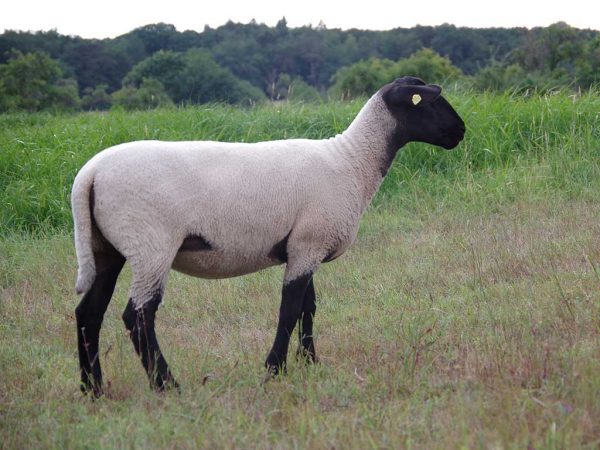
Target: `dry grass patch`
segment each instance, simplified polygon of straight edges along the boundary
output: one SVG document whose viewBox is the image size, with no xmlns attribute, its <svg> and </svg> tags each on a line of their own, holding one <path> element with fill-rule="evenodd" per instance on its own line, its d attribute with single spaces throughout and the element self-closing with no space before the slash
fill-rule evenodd
<svg viewBox="0 0 600 450">
<path fill-rule="evenodd" d="M 126 303 L 129 275 L 125 270 L 106 316 L 101 339 L 102 362 L 108 387 L 108 396 L 94 403 L 79 395 L 73 309 L 78 301 L 72 292 L 76 266 L 70 236 L 2 242 L 0 333 L 0 432 L 6 448 L 38 447 L 259 448 L 441 448 L 445 447 L 594 448 L 600 445 L 600 375 L 600 241 L 600 207 L 586 202 L 552 200 L 544 203 L 511 203 L 488 215 L 445 207 L 412 220 L 394 207 L 374 209 L 366 216 L 356 246 L 340 260 L 323 266 L 315 280 L 319 300 L 316 321 L 316 343 L 322 364 L 309 368 L 294 360 L 292 346 L 288 376 L 262 385 L 262 363 L 274 335 L 282 274 L 280 267 L 246 277 L 217 281 L 200 280 L 172 273 L 157 323 L 157 334 L 183 388 L 182 394 L 157 395 L 149 391 L 142 367 L 136 359 L 119 317 Z"/>
</svg>

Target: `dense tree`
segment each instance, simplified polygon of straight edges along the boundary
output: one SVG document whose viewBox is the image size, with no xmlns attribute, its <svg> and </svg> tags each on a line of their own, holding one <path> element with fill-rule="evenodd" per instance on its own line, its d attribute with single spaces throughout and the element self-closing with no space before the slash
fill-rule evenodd
<svg viewBox="0 0 600 450">
<path fill-rule="evenodd" d="M 593 39 L 586 41 L 585 46 L 584 57 L 579 59 L 576 69 L 576 78 L 579 84 L 583 86 L 600 86 L 600 36 L 597 36 Z"/>
<path fill-rule="evenodd" d="M 62 71 L 58 63 L 46 54 L 37 52 L 24 54 L 16 50 L 12 55 L 10 60 L 5 64 L 0 65 L 0 111 L 6 111 L 22 109 L 29 111 L 36 111 L 48 108 L 70 109 L 78 107 L 79 100 L 76 84 L 73 80 L 62 79 Z"/>
<path fill-rule="evenodd" d="M 44 31 L 39 31 L 34 33 L 18 31 L 8 30 L 0 35 L 0 63 L 6 63 L 11 57 L 13 51 L 19 51 L 22 53 L 28 53 L 39 52 L 44 53 L 57 60 L 61 60 L 66 46 L 73 42 L 75 39 L 69 36 L 60 35 L 56 30 Z"/>
<path fill-rule="evenodd" d="M 395 30 L 390 30 L 392 31 L 383 32 L 380 38 L 381 42 L 380 47 L 380 53 L 382 57 L 393 60 L 398 60 L 407 57 L 425 46 L 416 33 L 411 32 L 398 32 Z"/>
<path fill-rule="evenodd" d="M 152 24 L 140 27 L 132 31 L 131 34 L 133 38 L 138 38 L 144 45 L 145 54 L 150 55 L 160 50 L 172 50 L 179 34 L 174 26 L 170 24 L 159 23 L 157 24 Z"/>
<path fill-rule="evenodd" d="M 159 81 L 164 87 L 170 98 L 177 103 L 203 103 L 213 101 L 222 101 L 232 103 L 239 103 L 260 101 L 264 96 L 260 89 L 253 86 L 247 81 L 235 77 L 229 70 L 218 65 L 208 51 L 193 49 L 183 53 L 179 53 L 168 51 L 160 51 L 136 65 L 124 79 L 125 86 L 139 87 L 144 79 L 154 79 Z"/>
<path fill-rule="evenodd" d="M 230 103 L 253 103 L 264 99 L 264 93 L 259 89 L 251 85 L 248 81 L 237 78 L 231 71 L 218 65 L 207 51 L 192 49 L 185 54 L 185 66 L 180 75 L 182 82 L 181 86 L 183 91 L 178 98 L 174 98 L 175 101 L 183 102 L 188 101 L 195 103 L 203 103 L 215 101 L 222 101 Z"/>
<path fill-rule="evenodd" d="M 522 70 L 522 78 L 510 82 L 511 75 L 505 80 L 511 87 L 542 90 L 553 89 L 563 86 L 586 88 L 594 84 L 597 79 L 594 75 L 600 68 L 594 53 L 594 42 L 598 39 L 599 33 L 591 30 L 579 30 L 571 27 L 562 21 L 545 28 L 536 28 L 524 31 L 521 44 L 499 64 L 495 59 L 475 77 L 477 85 L 486 84 L 484 78 L 486 74 L 493 78 L 517 72 L 517 67 Z M 494 82 L 487 84 L 490 89 Z"/>
<path fill-rule="evenodd" d="M 65 63 L 71 68 L 79 83 L 79 87 L 82 92 L 87 88 L 92 88 L 100 84 L 106 84 L 111 92 L 120 87 L 122 79 L 130 67 L 124 55 L 121 53 L 107 46 L 100 41 L 88 41 L 86 42 L 78 42 L 72 43 L 66 47 L 63 58 Z"/>
<path fill-rule="evenodd" d="M 201 46 L 210 50 L 220 64 L 230 69 L 235 75 L 248 80 L 266 91 L 275 82 L 281 73 L 287 73 L 295 77 L 300 77 L 319 90 L 324 90 L 330 86 L 332 75 L 341 67 L 374 57 L 395 60 L 405 58 L 422 48 L 429 47 L 441 55 L 449 58 L 451 63 L 470 75 L 493 60 L 504 60 L 523 40 L 523 29 L 488 29 L 478 30 L 445 25 L 438 27 L 417 27 L 409 29 L 399 28 L 387 31 L 347 30 L 305 27 L 289 29 L 284 18 L 273 28 L 255 24 L 242 25 L 231 22 L 216 29 L 207 28 L 198 37 Z M 259 81 L 259 71 L 264 79 Z"/>
<path fill-rule="evenodd" d="M 269 63 L 267 55 L 262 51 L 262 47 L 256 39 L 242 39 L 240 40 L 228 39 L 215 46 L 213 50 L 214 58 L 220 65 L 227 68 L 238 77 L 248 81 L 258 87 L 264 87 L 266 83 Z"/>
<path fill-rule="evenodd" d="M 169 96 L 177 102 L 197 102 L 207 98 L 234 101 L 241 98 L 259 98 L 256 88 L 273 97 L 282 97 L 279 87 L 288 75 L 299 88 L 301 81 L 323 94 L 335 83 L 331 93 L 356 95 L 369 93 L 384 75 L 371 73 L 375 66 L 396 60 L 399 73 L 417 73 L 429 80 L 448 76 L 440 63 L 440 57 L 472 78 L 476 87 L 484 89 L 502 89 L 507 86 L 531 88 L 565 86 L 585 88 L 600 82 L 600 35 L 599 31 L 575 29 L 561 22 L 545 28 L 473 29 L 445 24 L 437 27 L 423 26 L 382 31 L 329 29 L 325 26 L 290 28 L 283 17 L 274 28 L 253 21 L 248 24 L 229 22 L 217 28 L 205 27 L 203 32 L 177 31 L 173 25 L 162 23 L 147 25 L 112 39 L 100 40 L 61 35 L 54 30 L 39 32 L 6 31 L 0 35 L 0 64 L 7 63 L 14 53 L 44 53 L 57 62 L 63 78 L 75 78 L 86 109 L 99 107 L 109 94 L 123 87 L 139 88 L 144 78 L 154 78 L 161 82 Z M 70 92 L 73 82 L 54 83 L 54 89 Z M 426 47 L 435 53 L 424 53 L 408 62 L 407 58 Z M 211 86 L 214 96 L 196 84 L 199 80 Z M 221 76 L 221 82 L 208 74 L 206 67 Z M 195 76 L 189 66 L 198 67 L 200 72 Z M 14 104 L 12 100 L 5 94 L 3 102 Z M 12 89 L 3 81 L 3 92 Z M 96 88 L 106 85 L 104 93 Z M 341 72 L 341 67 L 354 66 Z M 180 83 L 186 69 L 184 84 Z"/>
<path fill-rule="evenodd" d="M 177 101 L 186 95 L 181 91 L 184 89 L 181 83 L 181 73 L 184 69 L 185 63 L 183 54 L 170 51 L 165 51 L 161 50 L 137 64 L 132 69 L 123 80 L 123 86 L 128 86 L 139 87 L 145 78 L 152 78 L 161 82 L 169 96 Z"/>
</svg>

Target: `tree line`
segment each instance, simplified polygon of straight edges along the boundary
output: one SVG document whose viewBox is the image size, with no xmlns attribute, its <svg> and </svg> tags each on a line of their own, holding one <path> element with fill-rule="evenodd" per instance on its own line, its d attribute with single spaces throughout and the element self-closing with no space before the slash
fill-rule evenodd
<svg viewBox="0 0 600 450">
<path fill-rule="evenodd" d="M 408 74 L 420 76 L 431 82 L 455 81 L 479 90 L 531 89 L 545 90 L 560 87 L 586 89 L 600 82 L 600 33 L 592 30 L 580 30 L 561 22 L 544 28 L 501 28 L 475 29 L 443 25 L 434 27 L 422 26 L 381 31 L 327 29 L 325 25 L 290 28 L 283 17 L 273 28 L 256 22 L 241 24 L 231 22 L 214 29 L 206 26 L 202 32 L 188 31 L 180 32 L 172 25 L 162 23 L 143 26 L 116 38 L 101 40 L 62 35 L 54 31 L 27 32 L 6 31 L 0 35 L 0 111 L 54 109 L 106 109 L 116 105 L 132 109 L 178 104 L 211 102 L 252 103 L 272 99 L 317 100 L 324 97 L 345 98 L 369 94 L 382 84 L 399 75 Z"/>
</svg>

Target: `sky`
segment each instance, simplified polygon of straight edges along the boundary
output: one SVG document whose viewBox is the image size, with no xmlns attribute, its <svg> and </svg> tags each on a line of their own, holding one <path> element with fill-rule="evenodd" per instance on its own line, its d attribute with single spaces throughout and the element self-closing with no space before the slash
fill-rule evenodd
<svg viewBox="0 0 600 450">
<path fill-rule="evenodd" d="M 0 32 L 7 29 L 32 31 L 56 29 L 61 34 L 81 36 L 87 38 L 100 38 L 115 37 L 144 25 L 161 22 L 173 24 L 180 31 L 189 30 L 202 31 L 206 24 L 214 28 L 231 20 L 235 22 L 247 23 L 252 20 L 272 26 L 285 15 L 289 27 L 317 25 L 322 21 L 328 28 L 385 30 L 400 27 L 412 27 L 416 25 L 439 25 L 444 23 L 472 27 L 525 27 L 546 26 L 562 20 L 573 27 L 600 30 L 600 5 L 594 7 L 595 0 L 544 1 L 506 0 L 489 2 L 484 0 L 413 0 L 409 1 L 395 0 L 295 0 L 202 0 L 105 0 L 93 2 L 82 0 L 3 0 L 4 5 L 0 8 Z"/>
</svg>

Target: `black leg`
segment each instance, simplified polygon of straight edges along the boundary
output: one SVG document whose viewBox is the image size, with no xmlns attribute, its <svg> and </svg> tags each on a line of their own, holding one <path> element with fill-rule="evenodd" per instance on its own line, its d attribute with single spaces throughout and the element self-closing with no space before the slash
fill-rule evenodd
<svg viewBox="0 0 600 450">
<path fill-rule="evenodd" d="M 303 357 L 309 362 L 316 362 L 317 360 L 313 337 L 313 321 L 316 310 L 316 296 L 312 276 L 306 290 L 304 297 L 301 314 L 299 321 L 299 345 L 297 355 Z"/>
<path fill-rule="evenodd" d="M 123 314 L 123 320 L 128 330 L 136 352 L 141 359 L 143 365 L 147 373 L 152 387 L 157 390 L 162 390 L 173 387 L 178 388 L 179 386 L 173 377 L 166 361 L 161 352 L 155 332 L 155 317 L 156 311 L 162 299 L 162 294 L 157 293 L 152 299 L 144 304 L 139 310 L 135 310 L 132 300 L 130 299 Z"/>
<path fill-rule="evenodd" d="M 108 253 L 99 253 L 95 255 L 96 268 L 97 272 L 96 277 L 91 289 L 86 293 L 75 310 L 77 325 L 78 351 L 81 376 L 81 388 L 84 393 L 91 391 L 97 397 L 102 395 L 102 376 L 99 355 L 99 336 L 104 314 L 112 297 L 118 276 L 124 264 L 125 260 L 117 251 Z"/>
<path fill-rule="evenodd" d="M 309 283 L 313 274 L 307 274 L 285 284 L 282 290 L 282 299 L 280 309 L 278 325 L 275 340 L 272 348 L 266 360 L 265 365 L 268 371 L 274 375 L 285 369 L 290 337 L 297 322 L 301 315 L 304 297 Z"/>
</svg>

